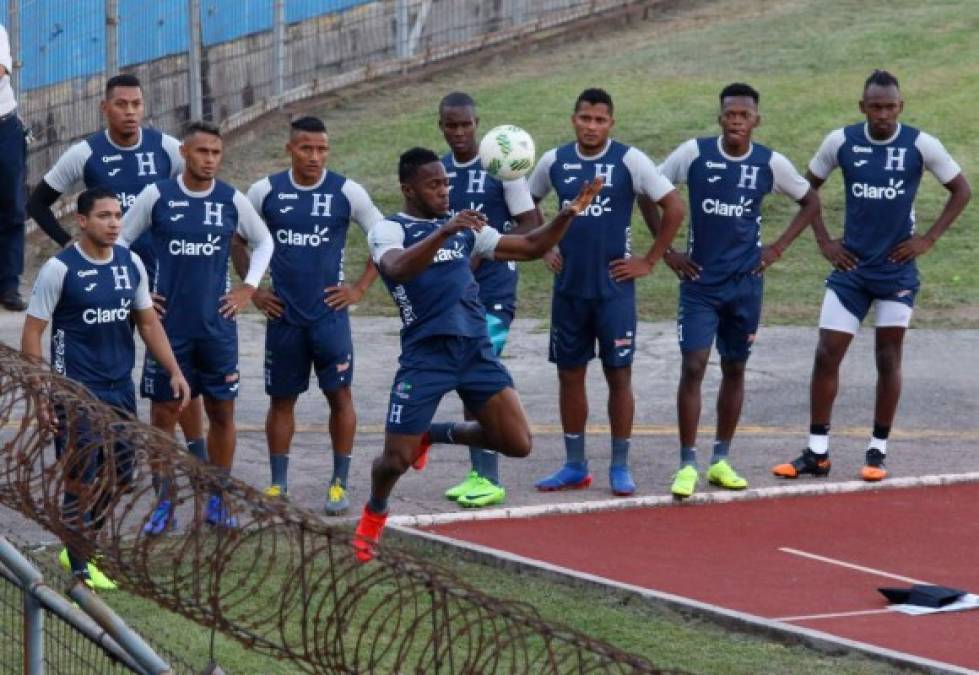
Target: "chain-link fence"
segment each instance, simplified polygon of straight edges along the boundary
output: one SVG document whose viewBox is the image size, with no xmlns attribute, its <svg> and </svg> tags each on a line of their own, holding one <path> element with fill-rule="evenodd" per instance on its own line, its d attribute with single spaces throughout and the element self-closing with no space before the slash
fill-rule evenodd
<svg viewBox="0 0 979 675">
<path fill-rule="evenodd" d="M 28 182 L 33 186 L 69 144 L 101 128 L 99 104 L 107 77 L 122 71 L 136 74 L 144 84 L 148 124 L 174 133 L 189 119 L 205 118 L 222 123 L 227 130 L 244 124 L 278 105 L 501 42 L 629 4 L 637 4 L 637 0 L 389 0 L 0 0 L 0 22 L 5 18 L 14 57 L 13 83 L 20 102 L 20 112 L 36 136 L 28 161 Z"/>
</svg>

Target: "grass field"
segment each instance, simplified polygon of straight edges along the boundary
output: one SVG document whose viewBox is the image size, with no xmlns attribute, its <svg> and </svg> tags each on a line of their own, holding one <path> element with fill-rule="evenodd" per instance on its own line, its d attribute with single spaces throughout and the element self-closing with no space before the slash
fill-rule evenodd
<svg viewBox="0 0 979 675">
<path fill-rule="evenodd" d="M 385 86 L 380 92 L 309 110 L 324 117 L 331 132 L 332 168 L 364 184 L 385 213 L 401 206 L 395 172 L 398 153 L 415 144 L 446 151 L 436 125 L 436 105 L 441 95 L 459 88 L 472 94 L 479 103 L 483 129 L 510 122 L 527 128 L 534 136 L 540 152 L 572 139 L 569 117 L 576 93 L 587 86 L 605 86 L 617 104 L 615 137 L 640 148 L 659 161 L 688 137 L 716 133 L 717 92 L 729 81 L 748 81 L 761 91 L 763 123 L 755 139 L 783 152 L 803 171 L 826 132 L 859 119 L 857 103 L 864 79 L 875 66 L 891 69 L 900 78 L 907 103 L 904 121 L 938 135 L 970 176 L 979 164 L 979 137 L 974 132 L 973 99 L 979 83 L 978 5 L 970 0 L 863 2 L 856 0 L 722 0 L 676 3 L 668 16 L 636 24 L 630 30 L 576 36 L 576 46 L 550 46 L 511 58 L 467 65 L 417 84 Z M 974 235 L 976 207 L 972 204 L 934 250 L 920 262 L 924 281 L 915 324 L 919 326 L 979 327 L 979 270 L 972 264 L 979 246 Z M 773 324 L 814 324 L 828 268 L 808 231 L 768 275 L 764 321 Z M 241 187 L 284 166 L 284 122 L 281 118 L 264 124 L 228 155 L 226 175 Z M 640 313 L 646 320 L 675 318 L 676 279 L 661 267 L 639 283 Z M 521 265 L 520 314 L 546 317 L 550 294 L 550 275 L 539 262 Z M 767 241 L 785 226 L 796 205 L 774 195 L 766 201 L 763 223 Z M 919 222 L 926 228 L 939 211 L 946 191 L 927 176 L 918 199 Z M 821 191 L 828 225 L 838 228 L 842 222 L 842 190 L 838 171 Z M 378 283 L 359 311 L 392 314 L 394 307 Z M 354 275 L 366 254 L 362 236 L 352 233 L 347 259 Z M 633 220 L 637 250 L 648 246 L 649 237 L 638 216 Z M 546 213 L 554 213 L 553 197 L 544 204 Z"/>
</svg>

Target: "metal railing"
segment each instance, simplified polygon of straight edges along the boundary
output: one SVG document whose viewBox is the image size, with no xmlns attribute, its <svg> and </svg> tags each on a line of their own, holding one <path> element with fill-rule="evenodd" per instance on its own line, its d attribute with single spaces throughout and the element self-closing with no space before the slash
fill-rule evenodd
<svg viewBox="0 0 979 675">
<path fill-rule="evenodd" d="M 73 675 L 80 673 L 139 673 L 145 675 L 166 675 L 172 672 L 170 667 L 104 603 L 82 583 L 76 581 L 70 588 L 71 601 L 48 586 L 38 568 L 4 537 L 0 536 L 0 673 L 35 675 L 46 673 Z"/>
<path fill-rule="evenodd" d="M 22 115 L 36 135 L 28 159 L 28 182 L 33 185 L 69 145 L 101 128 L 99 105 L 106 79 L 121 70 L 138 75 L 144 85 L 149 124 L 174 133 L 189 119 L 211 119 L 231 130 L 283 104 L 521 37 L 623 6 L 644 3 L 637 0 L 500 0 L 492 3 L 473 0 L 183 0 L 0 0 L 14 55 L 13 80 Z"/>
</svg>

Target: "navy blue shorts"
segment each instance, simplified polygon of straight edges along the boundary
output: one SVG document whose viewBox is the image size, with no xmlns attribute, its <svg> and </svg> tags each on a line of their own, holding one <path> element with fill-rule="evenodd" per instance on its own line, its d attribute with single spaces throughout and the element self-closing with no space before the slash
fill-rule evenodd
<svg viewBox="0 0 979 675">
<path fill-rule="evenodd" d="M 549 359 L 560 369 L 568 369 L 583 366 L 595 357 L 595 344 L 598 343 L 598 353 L 603 365 L 608 368 L 626 367 L 632 364 L 635 351 L 635 340 L 637 324 L 635 299 L 633 295 L 625 295 L 606 298 L 582 299 L 554 292 L 552 302 Z"/>
<path fill-rule="evenodd" d="M 492 396 L 513 385 L 512 378 L 494 353 L 489 337 L 471 338 L 447 336 L 433 336 L 411 346 L 401 356 L 399 369 L 395 377 L 391 392 L 386 427 L 387 432 L 410 435 L 420 434 L 428 430 L 442 397 L 453 390 L 459 394 L 467 410 L 477 413 Z"/>
<path fill-rule="evenodd" d="M 216 400 L 233 400 L 238 396 L 239 383 L 237 331 L 229 331 L 225 336 L 204 338 L 170 338 L 170 344 L 182 373 L 189 383 L 193 397 L 203 395 Z M 141 389 L 141 396 L 160 403 L 175 400 L 170 385 L 170 375 L 148 352 L 145 359 Z"/>
<path fill-rule="evenodd" d="M 267 324 L 265 348 L 265 390 L 268 395 L 276 397 L 294 397 L 306 391 L 309 386 L 311 368 L 315 370 L 320 389 L 327 393 L 348 386 L 352 383 L 354 368 L 353 351 L 349 318 L 346 311 L 331 313 L 319 321 L 309 326 L 297 326 L 281 320 L 270 320 Z"/>
<path fill-rule="evenodd" d="M 760 321 L 764 282 L 761 276 L 748 274 L 715 286 L 706 286 L 684 281 L 680 286 L 678 317 L 678 340 L 682 353 L 710 349 L 716 337 L 718 351 L 722 359 L 734 361 L 746 361 L 750 355 L 751 350 Z"/>
<path fill-rule="evenodd" d="M 56 414 L 59 424 L 59 429 L 54 441 L 56 457 L 60 459 L 65 450 L 66 444 L 71 443 L 74 448 L 88 448 L 87 452 L 76 453 L 74 462 L 65 468 L 69 477 L 87 484 L 92 483 L 107 460 L 104 440 L 96 435 L 84 416 L 84 408 L 76 410 L 70 418 L 56 406 Z M 119 411 L 121 418 L 136 414 L 135 386 L 131 380 L 124 380 L 109 386 L 89 387 L 89 391 L 100 401 Z M 113 460 L 118 484 L 127 484 L 131 482 L 135 465 L 134 447 L 121 443 L 113 443 Z"/>
<path fill-rule="evenodd" d="M 826 286 L 835 292 L 840 301 L 847 310 L 862 322 L 868 314 L 870 308 L 875 300 L 899 302 L 913 308 L 916 295 L 920 287 L 920 280 L 915 266 L 908 265 L 900 267 L 896 274 L 876 275 L 859 268 L 848 272 L 834 270 L 826 280 Z"/>
</svg>

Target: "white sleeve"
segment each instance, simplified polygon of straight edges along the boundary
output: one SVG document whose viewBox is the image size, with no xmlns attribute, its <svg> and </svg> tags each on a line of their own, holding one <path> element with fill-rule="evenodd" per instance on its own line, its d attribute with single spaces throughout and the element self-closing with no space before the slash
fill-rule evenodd
<svg viewBox="0 0 979 675">
<path fill-rule="evenodd" d="M 124 215 L 122 223 L 122 231 L 118 243 L 128 248 L 141 234 L 151 227 L 152 210 L 160 195 L 159 190 L 155 184 L 149 184 L 139 194 L 134 203 Z"/>
<path fill-rule="evenodd" d="M 398 223 L 383 219 L 371 227 L 368 233 L 368 246 L 375 264 L 379 265 L 382 258 L 390 250 L 404 249 L 404 230 Z"/>
<path fill-rule="evenodd" d="M 249 267 L 243 283 L 257 288 L 260 283 L 271 260 L 274 250 L 274 241 L 266 225 L 247 198 L 241 192 L 236 190 L 233 198 L 233 202 L 238 212 L 238 220 L 237 233 L 247 241 L 252 248 Z"/>
<path fill-rule="evenodd" d="M 690 166 L 699 156 L 699 146 L 696 139 L 690 139 L 676 148 L 659 167 L 660 173 L 674 185 L 679 185 L 687 182 Z"/>
<path fill-rule="evenodd" d="M 140 257 L 135 252 L 131 252 L 131 255 L 140 275 L 140 280 L 137 286 L 135 297 L 135 309 L 140 310 L 150 309 L 154 306 L 150 295 L 148 274 L 144 264 Z"/>
<path fill-rule="evenodd" d="M 961 173 L 961 168 L 948 152 L 937 138 L 921 131 L 915 143 L 922 155 L 925 168 L 935 176 L 941 184 L 945 185 Z"/>
<path fill-rule="evenodd" d="M 773 174 L 773 192 L 786 195 L 797 202 L 805 196 L 810 188 L 809 182 L 800 174 L 785 156 L 777 152 L 773 152 L 769 165 Z"/>
<path fill-rule="evenodd" d="M 246 197 L 256 212 L 262 216 L 263 202 L 272 189 L 270 181 L 268 177 L 264 177 L 250 186 L 247 192 Z"/>
<path fill-rule="evenodd" d="M 838 165 L 838 152 L 845 142 L 845 136 L 842 129 L 836 129 L 827 135 L 819 149 L 810 162 L 808 169 L 816 177 L 822 179 L 826 179 L 829 175 Z"/>
<path fill-rule="evenodd" d="M 12 74 L 13 70 L 12 54 L 11 53 L 8 34 L 4 26 L 0 23 L 0 64 L 4 67 L 7 72 L 6 78 Z"/>
<path fill-rule="evenodd" d="M 551 149 L 542 156 L 531 174 L 528 181 L 528 185 L 533 199 L 539 201 L 546 197 L 552 187 L 550 181 L 550 170 L 556 159 L 556 149 Z"/>
<path fill-rule="evenodd" d="M 181 142 L 175 138 L 167 134 L 162 134 L 162 146 L 169 157 L 171 162 L 171 171 L 170 178 L 175 178 L 183 173 L 184 165 L 183 158 L 180 153 Z"/>
<path fill-rule="evenodd" d="M 626 152 L 623 158 L 623 162 L 631 173 L 633 182 L 634 193 L 647 195 L 657 202 L 675 189 L 673 184 L 658 170 L 653 162 L 646 154 L 634 147 L 630 147 Z"/>
<path fill-rule="evenodd" d="M 515 216 L 530 211 L 534 210 L 535 206 L 526 178 L 521 177 L 515 180 L 502 182 L 504 192 L 504 196 L 510 216 Z"/>
<path fill-rule="evenodd" d="M 351 208 L 351 218 L 358 224 L 366 236 L 374 225 L 384 219 L 382 214 L 373 203 L 365 189 L 359 183 L 346 179 L 341 191 L 349 201 Z"/>
<path fill-rule="evenodd" d="M 43 180 L 53 189 L 62 194 L 70 193 L 73 187 L 82 182 L 85 164 L 93 153 L 87 141 L 82 141 L 71 146 L 58 160 L 54 166 L 44 175 Z"/>
<path fill-rule="evenodd" d="M 475 239 L 472 254 L 474 258 L 480 257 L 488 259 L 492 259 L 496 248 L 503 235 L 497 230 L 491 227 L 483 227 L 475 234 Z"/>
<path fill-rule="evenodd" d="M 50 258 L 41 268 L 35 281 L 26 313 L 38 319 L 50 322 L 54 311 L 60 299 L 66 274 L 68 269 L 64 263 L 56 258 Z"/>
</svg>

